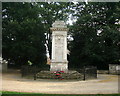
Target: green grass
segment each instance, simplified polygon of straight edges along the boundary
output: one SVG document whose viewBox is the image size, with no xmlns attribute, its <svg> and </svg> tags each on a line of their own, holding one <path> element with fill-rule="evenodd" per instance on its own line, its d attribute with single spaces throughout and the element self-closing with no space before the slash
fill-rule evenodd
<svg viewBox="0 0 120 96">
<path fill-rule="evenodd" d="M 93 93 L 92 95 L 87 94 L 85 95 L 80 95 L 70 94 L 72 95 L 64 94 L 49 94 L 35 93 L 28 93 L 24 92 L 26 93 L 22 92 L 13 92 L 7 91 L 3 91 L 2 94 L 2 96 L 93 96 Z M 95 94 L 94 96 L 120 96 L 120 94 Z"/>
</svg>

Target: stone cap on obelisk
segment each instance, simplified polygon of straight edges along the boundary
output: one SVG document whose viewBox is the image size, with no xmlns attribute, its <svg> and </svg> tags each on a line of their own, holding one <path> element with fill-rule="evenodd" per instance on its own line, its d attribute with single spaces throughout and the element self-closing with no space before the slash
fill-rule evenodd
<svg viewBox="0 0 120 96">
<path fill-rule="evenodd" d="M 52 28 L 49 28 L 53 31 L 59 30 L 62 31 L 68 31 L 67 25 L 66 25 L 64 21 L 60 20 L 55 21 L 52 25 Z"/>
</svg>

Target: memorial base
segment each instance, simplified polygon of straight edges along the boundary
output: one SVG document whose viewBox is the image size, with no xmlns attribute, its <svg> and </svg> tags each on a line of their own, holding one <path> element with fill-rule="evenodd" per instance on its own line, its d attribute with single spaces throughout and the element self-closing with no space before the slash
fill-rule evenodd
<svg viewBox="0 0 120 96">
<path fill-rule="evenodd" d="M 68 71 L 68 62 L 51 62 L 50 69 L 51 72 L 58 71 L 64 71 L 66 74 Z"/>
</svg>

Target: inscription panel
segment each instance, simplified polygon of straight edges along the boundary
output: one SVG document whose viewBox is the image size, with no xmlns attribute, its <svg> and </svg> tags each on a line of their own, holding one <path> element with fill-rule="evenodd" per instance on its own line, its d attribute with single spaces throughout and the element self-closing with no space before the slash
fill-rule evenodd
<svg viewBox="0 0 120 96">
<path fill-rule="evenodd" d="M 63 45 L 64 39 L 62 35 L 56 35 L 55 38 L 55 54 L 56 58 L 55 56 L 56 61 L 60 62 L 61 61 L 63 60 Z"/>
</svg>

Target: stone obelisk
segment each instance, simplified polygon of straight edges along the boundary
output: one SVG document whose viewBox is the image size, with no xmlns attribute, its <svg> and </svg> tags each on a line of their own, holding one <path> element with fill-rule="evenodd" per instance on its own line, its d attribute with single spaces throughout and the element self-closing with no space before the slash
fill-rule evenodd
<svg viewBox="0 0 120 96">
<path fill-rule="evenodd" d="M 55 21 L 52 26 L 51 31 L 52 29 L 52 58 L 51 62 L 50 69 L 51 72 L 56 71 L 62 71 L 66 72 L 68 71 L 68 67 L 67 54 L 67 33 L 68 29 L 65 23 L 63 22 L 65 21 Z"/>
</svg>

